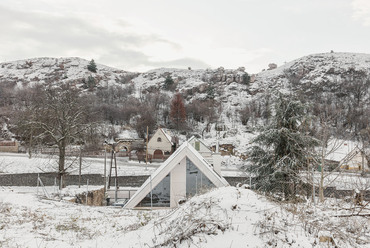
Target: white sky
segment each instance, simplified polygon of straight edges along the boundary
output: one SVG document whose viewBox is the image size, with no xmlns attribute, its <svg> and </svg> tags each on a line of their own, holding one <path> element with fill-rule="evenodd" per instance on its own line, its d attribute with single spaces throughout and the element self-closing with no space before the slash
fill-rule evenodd
<svg viewBox="0 0 370 248">
<path fill-rule="evenodd" d="M 334 51 L 339 52 L 347 52 L 370 53 L 370 0 L 211 0 L 189 0 L 185 1 L 171 0 L 90 0 L 85 1 L 67 0 L 0 0 L 0 62 L 37 57 L 81 57 L 89 60 L 93 58 L 96 62 L 130 71 L 146 71 L 157 67 L 194 68 L 216 68 L 220 66 L 232 69 L 242 66 L 246 67 L 246 71 L 252 73 L 259 72 L 273 62 L 279 65 L 309 54 Z"/>
</svg>

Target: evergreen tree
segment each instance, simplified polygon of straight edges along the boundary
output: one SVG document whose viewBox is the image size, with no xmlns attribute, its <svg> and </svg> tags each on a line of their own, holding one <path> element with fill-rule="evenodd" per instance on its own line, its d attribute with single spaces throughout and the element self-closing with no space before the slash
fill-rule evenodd
<svg viewBox="0 0 370 248">
<path fill-rule="evenodd" d="M 242 83 L 248 86 L 250 83 L 250 79 L 251 79 L 248 73 L 246 73 L 242 75 Z"/>
<path fill-rule="evenodd" d="M 260 134 L 253 140 L 254 146 L 248 150 L 249 159 L 252 163 L 250 170 L 256 173 L 256 184 L 259 190 L 274 192 L 280 192 L 284 193 L 284 198 L 288 199 L 295 195 L 298 183 L 300 182 L 298 174 L 300 169 L 307 167 L 307 162 L 311 155 L 309 150 L 318 144 L 317 140 L 307 134 L 306 129 L 307 112 L 305 106 L 300 102 L 287 99 L 280 95 L 275 104 L 275 115 L 270 125 L 262 129 Z"/>
<path fill-rule="evenodd" d="M 82 83 L 82 87 L 85 89 L 89 89 L 90 91 L 94 89 L 95 88 L 97 84 L 95 79 L 94 77 L 90 75 L 87 80 L 83 78 L 81 82 Z"/>
<path fill-rule="evenodd" d="M 88 78 L 87 83 L 87 88 L 91 90 L 96 87 L 96 82 L 95 78 L 90 75 Z"/>
<path fill-rule="evenodd" d="M 186 118 L 186 112 L 184 104 L 181 96 L 180 93 L 176 93 L 174 97 L 171 102 L 170 115 L 171 120 L 172 122 L 175 126 L 178 131 L 180 127 L 183 126 Z"/>
<path fill-rule="evenodd" d="M 165 80 L 164 85 L 165 86 L 163 86 L 165 90 L 170 90 L 174 87 L 171 87 L 174 85 L 174 81 L 170 75 L 168 75 Z"/>
<path fill-rule="evenodd" d="M 88 70 L 95 73 L 97 72 L 97 67 L 95 62 L 93 58 L 89 63 L 87 67 Z"/>
</svg>

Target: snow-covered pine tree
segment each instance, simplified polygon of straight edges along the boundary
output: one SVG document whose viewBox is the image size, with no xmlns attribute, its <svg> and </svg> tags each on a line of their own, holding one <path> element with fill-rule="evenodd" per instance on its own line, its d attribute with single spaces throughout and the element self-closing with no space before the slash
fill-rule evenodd
<svg viewBox="0 0 370 248">
<path fill-rule="evenodd" d="M 97 66 L 93 58 L 89 63 L 87 67 L 88 70 L 95 73 L 97 72 Z"/>
<path fill-rule="evenodd" d="M 275 193 L 283 193 L 283 199 L 289 199 L 295 196 L 297 187 L 300 182 L 298 174 L 300 169 L 307 168 L 309 158 L 312 156 L 311 152 L 313 147 L 318 144 L 317 140 L 308 134 L 306 126 L 308 118 L 306 107 L 299 101 L 292 100 L 280 94 L 274 105 L 275 107 L 275 114 L 272 118 L 271 124 L 263 128 L 258 136 L 253 140 L 254 146 L 248 150 L 249 159 L 252 163 L 250 170 L 256 174 L 256 183 L 257 189 L 268 192 Z"/>
<path fill-rule="evenodd" d="M 163 88 L 166 90 L 174 90 L 174 81 L 170 75 L 168 75 L 165 80 L 164 83 Z"/>
</svg>

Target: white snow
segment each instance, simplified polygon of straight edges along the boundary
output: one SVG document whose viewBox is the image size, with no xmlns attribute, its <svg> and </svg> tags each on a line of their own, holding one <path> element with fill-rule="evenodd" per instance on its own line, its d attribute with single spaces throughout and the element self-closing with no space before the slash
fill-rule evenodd
<svg viewBox="0 0 370 248">
<path fill-rule="evenodd" d="M 310 201 L 299 204 L 276 204 L 248 189 L 231 187 L 220 188 L 193 198 L 177 209 L 171 210 L 166 209 L 149 211 L 129 210 L 112 207 L 94 207 L 76 204 L 66 201 L 78 193 L 101 188 L 101 186 L 90 186 L 84 185 L 80 188 L 71 185 L 60 192 L 56 187 L 46 187 L 45 190 L 52 196 L 50 200 L 37 197 L 37 187 L 8 187 L 0 186 L 0 247 L 157 247 L 173 247 L 175 242 L 177 247 L 208 247 L 213 248 L 222 247 L 328 247 L 328 243 L 319 243 L 319 236 L 334 237 L 338 247 L 367 247 L 370 241 L 366 231 L 370 227 L 368 219 L 361 217 L 338 218 L 332 216 L 353 213 L 353 203 L 328 199 L 324 204 L 310 205 Z M 38 155 L 30 160 L 26 154 L 1 153 L 0 168 L 5 173 L 21 173 L 27 168 L 28 172 L 40 171 L 39 166 L 46 166 L 54 160 L 50 157 Z M 122 168 L 118 170 L 121 175 L 140 175 L 152 173 L 160 164 L 149 164 L 145 171 L 145 164 L 126 162 L 119 157 Z M 97 158 L 84 159 L 84 173 L 102 173 L 105 159 Z M 235 157 L 225 157 L 225 162 L 235 166 L 223 166 L 222 174 L 238 175 L 240 172 L 237 165 L 240 161 Z M 337 233 L 351 235 L 354 229 L 359 239 L 336 237 Z M 52 195 L 62 195 L 64 200 L 59 200 Z M 40 187 L 38 191 L 40 196 L 46 196 Z M 363 212 L 369 211 L 366 207 Z M 345 219 L 347 224 L 343 225 Z"/>
<path fill-rule="evenodd" d="M 319 243 L 319 236 L 326 236 L 333 237 L 338 247 L 368 247 L 369 237 L 365 229 L 369 227 L 368 219 L 359 217 L 345 218 L 332 217 L 336 215 L 343 215 L 347 212 L 338 208 L 338 204 L 328 200 L 326 205 L 288 204 L 280 204 L 274 203 L 248 189 L 231 187 L 219 188 L 203 195 L 194 197 L 177 209 L 171 210 L 154 210 L 150 211 L 130 210 L 112 207 L 92 207 L 63 201 L 49 200 L 36 197 L 34 188 L 10 187 L 0 187 L 0 247 L 7 247 L 112 247 L 201 247 L 205 248 L 246 247 L 332 247 L 328 243 Z M 354 243 L 354 238 L 338 237 L 334 235 L 337 227 L 343 225 L 343 219 L 347 224 L 342 227 L 343 235 L 350 235 L 355 230 L 358 243 Z M 324 224 L 330 222 L 330 227 Z"/>
<path fill-rule="evenodd" d="M 329 142 L 327 149 L 326 148 L 327 154 L 326 159 L 339 162 L 343 160 L 349 153 L 357 147 L 360 147 L 360 143 L 348 140 L 346 140 L 334 139 Z"/>
<path fill-rule="evenodd" d="M 57 172 L 57 161 L 58 157 L 54 155 L 34 154 L 30 159 L 28 154 L 16 153 L 0 153 L 0 174 L 38 173 L 53 172 Z M 129 161 L 127 157 L 117 157 L 117 166 L 118 176 L 150 175 L 162 164 L 158 162 L 154 162 L 146 164 L 144 162 L 140 163 L 137 161 Z M 222 166 L 222 176 L 242 176 L 246 174 L 239 168 L 243 165 L 243 161 L 235 157 L 227 156 L 223 158 L 226 163 L 224 162 Z M 104 158 L 89 158 L 87 157 L 82 159 L 82 174 L 104 174 Z M 77 175 L 79 172 L 79 158 L 75 157 L 69 157 L 66 162 L 67 166 L 71 163 L 73 164 L 68 171 L 73 175 Z M 110 158 L 108 154 L 106 164 L 107 174 L 110 166 Z"/>
</svg>

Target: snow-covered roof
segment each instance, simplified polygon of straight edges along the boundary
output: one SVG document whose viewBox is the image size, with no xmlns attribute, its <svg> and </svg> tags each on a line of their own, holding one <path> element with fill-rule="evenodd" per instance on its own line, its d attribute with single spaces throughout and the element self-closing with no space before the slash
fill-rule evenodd
<svg viewBox="0 0 370 248">
<path fill-rule="evenodd" d="M 330 141 L 326 150 L 327 154 L 325 158 L 328 160 L 330 160 L 338 162 L 342 161 L 345 157 L 355 149 L 358 148 L 360 144 L 357 142 L 342 140 L 336 139 L 331 141 Z"/>
<path fill-rule="evenodd" d="M 172 138 L 171 134 L 168 132 L 170 132 L 169 130 L 164 128 L 160 128 L 160 131 L 162 131 L 168 141 L 173 145 Z"/>
<path fill-rule="evenodd" d="M 139 139 L 139 137 L 136 131 L 134 130 L 126 130 L 122 131 L 118 136 L 118 139 Z"/>
</svg>

